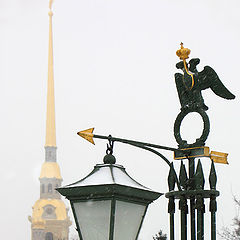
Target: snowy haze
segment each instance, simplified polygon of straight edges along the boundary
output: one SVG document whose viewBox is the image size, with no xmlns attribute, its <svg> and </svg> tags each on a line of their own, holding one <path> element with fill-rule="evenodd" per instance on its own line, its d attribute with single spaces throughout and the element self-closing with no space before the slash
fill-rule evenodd
<svg viewBox="0 0 240 240">
<path fill-rule="evenodd" d="M 101 163 L 106 149 L 106 142 L 96 139 L 95 147 L 78 136 L 76 132 L 95 126 L 95 133 L 154 143 L 173 147 L 177 147 L 173 134 L 173 127 L 175 119 L 180 110 L 179 102 L 174 81 L 175 65 L 179 60 L 175 53 L 180 46 L 180 42 L 192 50 L 190 57 L 200 57 L 199 71 L 207 64 L 214 68 L 227 88 L 236 95 L 236 100 L 230 101 L 219 98 L 209 90 L 203 92 L 211 124 L 211 131 L 206 144 L 212 150 L 229 153 L 229 165 L 216 165 L 218 177 L 217 189 L 221 192 L 218 201 L 217 228 L 230 225 L 236 213 L 232 195 L 240 196 L 239 172 L 240 96 L 239 56 L 240 52 L 240 0 L 205 0 L 199 1 L 157 0 L 55 0 L 53 7 L 55 91 L 56 106 L 57 158 L 66 185 L 86 176 L 96 163 Z M 30 224 L 27 217 L 32 214 L 32 206 L 39 197 L 39 181 L 40 169 L 44 159 L 48 44 L 48 0 L 0 0 L 0 93 L 1 109 L 0 130 L 1 136 L 0 155 L 1 159 L 0 176 L 1 187 L 0 224 L 0 238 L 11 240 L 20 239 L 30 239 Z M 123 165 L 131 176 L 142 184 L 156 191 L 165 193 L 168 189 L 167 185 L 168 167 L 156 156 L 151 153 L 116 142 L 114 152 L 118 164 Z M 150 239 L 160 229 L 168 233 L 167 199 L 163 196 L 149 207 L 139 239 L 144 240 Z M 197 117 L 185 119 L 182 131 L 184 136 L 189 139 L 196 139 L 201 132 L 201 120 Z M 210 163 L 209 159 L 202 159 L 207 182 Z M 162 151 L 172 161 L 173 153 Z M 73 224 L 71 232 L 75 232 Z"/>
</svg>

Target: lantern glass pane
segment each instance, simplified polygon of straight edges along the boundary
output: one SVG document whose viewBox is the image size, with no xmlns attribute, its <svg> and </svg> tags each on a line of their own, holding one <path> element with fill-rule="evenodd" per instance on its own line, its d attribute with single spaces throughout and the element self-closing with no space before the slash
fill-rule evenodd
<svg viewBox="0 0 240 240">
<path fill-rule="evenodd" d="M 109 240 L 110 221 L 111 207 L 111 200 L 100 200 L 102 201 L 97 201 L 77 202 L 73 203 L 73 205 L 79 226 L 82 236 L 84 240 Z"/>
<path fill-rule="evenodd" d="M 120 201 L 117 200 L 116 203 L 114 230 L 114 240 L 135 240 L 142 221 L 144 217 L 145 213 L 146 206 L 128 202 Z"/>
</svg>

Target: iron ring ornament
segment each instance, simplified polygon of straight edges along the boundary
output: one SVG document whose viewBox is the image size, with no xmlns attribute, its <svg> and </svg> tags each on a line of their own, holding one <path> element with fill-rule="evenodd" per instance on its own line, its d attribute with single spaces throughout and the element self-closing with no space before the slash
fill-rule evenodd
<svg viewBox="0 0 240 240">
<path fill-rule="evenodd" d="M 208 116 L 205 111 L 201 109 L 197 109 L 193 110 L 191 109 L 189 109 L 185 111 L 181 111 L 178 115 L 175 121 L 174 128 L 174 135 L 176 140 L 179 145 L 179 148 L 187 148 L 204 146 L 205 144 L 205 142 L 209 134 L 210 130 L 210 122 Z M 191 112 L 195 112 L 201 115 L 204 125 L 203 132 L 202 130 L 202 135 L 193 143 L 192 144 L 188 144 L 187 141 L 182 139 L 180 132 L 181 124 L 184 118 L 190 113 L 193 113 Z"/>
</svg>

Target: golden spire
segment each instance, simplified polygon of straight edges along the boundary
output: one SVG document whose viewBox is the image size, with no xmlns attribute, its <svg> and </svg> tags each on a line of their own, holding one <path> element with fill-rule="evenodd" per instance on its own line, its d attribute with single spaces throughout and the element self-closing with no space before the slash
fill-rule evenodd
<svg viewBox="0 0 240 240">
<path fill-rule="evenodd" d="M 53 0 L 50 0 L 49 3 L 49 8 L 51 11 L 52 8 Z"/>
<path fill-rule="evenodd" d="M 50 10 L 48 14 L 49 16 L 49 43 L 48 64 L 48 80 L 47 101 L 47 108 L 46 129 L 46 139 L 45 146 L 51 146 L 56 147 L 56 137 L 55 116 L 55 111 L 54 90 L 54 83 L 53 62 L 53 48 L 52 27 L 52 18 L 53 14 L 52 9 L 52 4 L 53 0 L 50 0 L 49 4 L 49 8 Z"/>
</svg>

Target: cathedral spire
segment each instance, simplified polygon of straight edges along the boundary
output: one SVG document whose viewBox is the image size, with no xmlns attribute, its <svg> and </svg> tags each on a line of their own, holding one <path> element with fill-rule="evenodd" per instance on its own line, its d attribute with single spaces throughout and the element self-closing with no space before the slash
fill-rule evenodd
<svg viewBox="0 0 240 240">
<path fill-rule="evenodd" d="M 61 239 L 69 240 L 69 227 L 71 224 L 68 214 L 68 209 L 63 202 L 59 193 L 55 189 L 61 186 L 62 180 L 60 168 L 57 162 L 56 153 L 57 148 L 56 145 L 55 113 L 54 88 L 53 56 L 52 20 L 53 13 L 52 10 L 52 4 L 53 0 L 49 0 L 49 38 L 48 73 L 47 96 L 47 110 L 46 131 L 45 154 L 45 160 L 42 165 L 41 172 L 39 179 L 40 183 L 40 198 L 35 203 L 32 209 L 32 216 L 29 216 L 29 221 L 31 222 L 32 240 Z"/>
<path fill-rule="evenodd" d="M 56 147 L 56 137 L 55 116 L 55 111 L 54 90 L 54 82 L 53 61 L 53 47 L 52 26 L 52 19 L 53 15 L 52 8 L 52 4 L 53 0 L 50 0 L 49 5 L 49 14 L 48 12 L 49 18 L 49 35 L 48 64 L 48 81 L 47 102 L 47 108 L 46 129 L 46 139 L 45 146 L 48 147 Z"/>
</svg>

